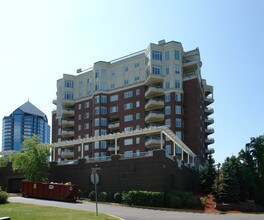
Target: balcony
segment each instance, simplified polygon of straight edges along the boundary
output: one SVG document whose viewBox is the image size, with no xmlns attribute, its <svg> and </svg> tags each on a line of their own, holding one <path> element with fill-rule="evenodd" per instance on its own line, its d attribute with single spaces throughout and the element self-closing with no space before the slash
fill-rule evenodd
<svg viewBox="0 0 264 220">
<path fill-rule="evenodd" d="M 148 123 L 159 122 L 164 120 L 164 112 L 158 111 L 152 111 L 148 113 L 145 118 L 145 122 Z"/>
<path fill-rule="evenodd" d="M 65 150 L 61 152 L 61 157 L 64 158 L 73 158 L 74 156 L 74 151 L 69 150 Z"/>
<path fill-rule="evenodd" d="M 164 82 L 164 76 L 162 75 L 154 74 L 150 74 L 146 77 L 148 78 L 146 79 L 145 83 L 147 86 L 155 84 L 162 83 Z"/>
<path fill-rule="evenodd" d="M 145 97 L 148 98 L 159 96 L 163 95 L 164 93 L 164 89 L 161 87 L 151 86 L 150 85 L 145 93 Z"/>
<path fill-rule="evenodd" d="M 205 132 L 208 136 L 209 135 L 214 133 L 214 128 L 209 128 L 211 127 L 207 128 L 206 127 Z"/>
<path fill-rule="evenodd" d="M 62 114 L 62 118 L 73 117 L 74 115 L 74 110 L 72 109 L 63 109 Z"/>
<path fill-rule="evenodd" d="M 200 61 L 198 56 L 194 55 L 192 56 L 190 56 L 183 59 L 183 68 L 184 72 L 190 71 L 194 69 L 198 69 L 197 68 L 202 66 L 202 63 Z"/>
<path fill-rule="evenodd" d="M 214 148 L 208 148 L 210 149 L 206 149 L 205 152 L 207 154 L 214 154 L 215 152 Z"/>
<path fill-rule="evenodd" d="M 207 138 L 206 140 L 205 138 L 205 143 L 209 145 L 209 144 L 213 144 L 215 142 L 213 138 Z"/>
<path fill-rule="evenodd" d="M 108 128 L 111 129 L 118 129 L 120 125 L 119 121 L 113 121 L 115 122 L 111 122 L 108 124 Z"/>
<path fill-rule="evenodd" d="M 213 97 L 206 97 L 205 100 L 205 104 L 206 106 L 212 104 L 214 101 Z"/>
<path fill-rule="evenodd" d="M 74 127 L 74 120 L 64 120 L 66 119 L 62 120 L 62 128 L 65 128 Z"/>
<path fill-rule="evenodd" d="M 155 149 L 160 148 L 161 144 L 161 139 L 157 137 L 150 137 L 152 138 L 147 138 L 145 142 L 145 147 L 151 149 Z M 165 142 L 166 141 L 162 140 L 162 146 L 164 146 Z"/>
<path fill-rule="evenodd" d="M 115 151 L 115 146 L 108 146 L 108 151 L 112 151 L 111 152 Z M 117 148 L 118 151 L 120 149 L 118 145 Z"/>
<path fill-rule="evenodd" d="M 207 96 L 211 94 L 213 94 L 213 86 L 208 85 L 204 85 L 204 88 L 205 96 Z"/>
<path fill-rule="evenodd" d="M 145 110 L 148 111 L 156 109 L 164 108 L 164 101 L 161 99 L 149 99 L 145 105 Z"/>
<path fill-rule="evenodd" d="M 212 118 L 207 117 L 205 120 L 205 124 L 207 125 L 212 124 L 214 123 L 214 119 Z"/>
<path fill-rule="evenodd" d="M 205 115 L 207 116 L 214 113 L 214 109 L 212 108 L 207 108 L 209 107 L 205 108 Z"/>
<path fill-rule="evenodd" d="M 74 105 L 74 100 L 64 99 L 62 101 L 62 105 L 64 108 L 67 107 L 73 107 Z"/>
<path fill-rule="evenodd" d="M 68 130 L 62 130 L 62 135 L 61 133 L 62 137 L 63 138 L 67 138 L 74 137 L 74 131 Z"/>
</svg>

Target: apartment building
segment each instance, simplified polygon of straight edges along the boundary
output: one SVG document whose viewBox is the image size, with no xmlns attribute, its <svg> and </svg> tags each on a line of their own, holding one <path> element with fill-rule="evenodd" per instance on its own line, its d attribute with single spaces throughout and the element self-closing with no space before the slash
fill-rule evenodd
<svg viewBox="0 0 264 220">
<path fill-rule="evenodd" d="M 208 106 L 214 102 L 213 93 L 213 86 L 207 84 L 205 79 L 202 79 L 201 72 L 202 63 L 200 59 L 200 53 L 198 48 L 190 51 L 184 51 L 181 43 L 174 41 L 166 42 L 162 39 L 158 44 L 150 43 L 146 49 L 108 62 L 102 61 L 94 63 L 93 67 L 84 70 L 78 69 L 76 74 L 63 74 L 63 78 L 57 80 L 57 98 L 52 101 L 57 106 L 52 115 L 52 124 L 53 160 L 60 162 L 72 161 L 80 158 L 93 159 L 103 159 L 113 154 L 120 154 L 127 158 L 150 152 L 154 149 L 161 148 L 165 150 L 167 155 L 175 156 L 178 160 L 188 163 L 194 163 L 194 158 L 198 159 L 199 164 L 204 164 L 208 154 L 214 152 L 213 148 L 208 147 L 215 142 L 209 135 L 214 134 L 214 129 L 208 126 L 215 122 L 210 116 L 215 111 Z"/>
<path fill-rule="evenodd" d="M 44 113 L 31 103 L 28 101 L 19 107 L 8 116 L 3 117 L 2 132 L 2 144 L 3 154 L 10 152 L 10 153 L 14 151 L 19 151 L 21 147 L 23 140 L 24 136 L 28 137 L 32 137 L 34 134 L 39 135 L 40 142 L 45 143 L 50 143 L 50 126 L 48 125 L 48 121 L 47 117 Z"/>
</svg>

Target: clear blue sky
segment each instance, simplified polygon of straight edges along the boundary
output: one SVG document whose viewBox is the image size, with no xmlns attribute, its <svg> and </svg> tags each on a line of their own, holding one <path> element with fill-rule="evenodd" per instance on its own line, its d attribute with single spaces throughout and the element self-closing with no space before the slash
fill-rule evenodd
<svg viewBox="0 0 264 220">
<path fill-rule="evenodd" d="M 227 156 L 236 155 L 252 137 L 258 136 L 264 133 L 264 72 L 262 68 L 264 61 L 264 2 L 260 0 L 228 0 L 215 1 L 177 0 L 172 1 L 166 0 L 121 0 L 104 1 L 72 0 L 0 0 L 0 65 L 1 81 L 0 90 L 1 94 L 0 125 L 2 130 L 2 119 L 28 100 L 47 114 L 51 126 L 51 111 L 56 107 L 51 103 L 56 96 L 56 80 L 62 77 L 63 73 L 74 74 L 78 68 L 90 68 L 94 62 L 101 60 L 108 61 L 146 48 L 150 42 L 156 43 L 163 38 L 167 41 L 173 40 L 181 42 L 186 51 L 199 47 L 203 64 L 202 73 L 208 84 L 213 85 L 215 102 L 212 106 L 216 112 L 211 116 L 216 120 L 213 125 L 215 132 L 212 136 L 215 140 L 215 144 L 211 145 L 215 150 L 214 159 L 218 162 L 223 162 Z"/>
</svg>

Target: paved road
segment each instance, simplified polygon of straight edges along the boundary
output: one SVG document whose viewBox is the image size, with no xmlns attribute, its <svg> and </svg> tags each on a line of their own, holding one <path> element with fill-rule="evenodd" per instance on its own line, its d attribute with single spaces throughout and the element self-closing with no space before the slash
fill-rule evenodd
<svg viewBox="0 0 264 220">
<path fill-rule="evenodd" d="M 126 220 L 249 220 L 247 219 L 254 220 L 264 220 L 264 214 L 219 214 L 196 213 L 192 212 L 167 211 L 147 209 L 117 206 L 115 205 L 99 204 L 98 206 L 99 212 L 112 215 L 117 216 Z M 29 198 L 17 197 L 9 197 L 9 202 L 15 202 L 48 206 L 52 206 L 56 207 L 73 209 L 90 211 L 95 212 L 95 203 L 88 202 L 78 203 L 69 203 L 54 201 L 42 200 Z"/>
</svg>

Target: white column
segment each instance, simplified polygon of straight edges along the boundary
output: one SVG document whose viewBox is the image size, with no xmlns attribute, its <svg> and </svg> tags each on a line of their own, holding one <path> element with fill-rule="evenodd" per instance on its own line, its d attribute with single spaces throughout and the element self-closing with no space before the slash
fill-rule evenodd
<svg viewBox="0 0 264 220">
<path fill-rule="evenodd" d="M 82 141 L 81 148 L 81 158 L 85 157 L 84 156 L 84 145 L 83 147 L 84 143 Z"/>
<path fill-rule="evenodd" d="M 117 137 L 115 137 L 115 154 L 117 154 Z"/>
<path fill-rule="evenodd" d="M 162 142 L 163 134 L 162 136 L 162 132 L 161 130 L 160 139 L 160 149 L 163 149 Z"/>
<path fill-rule="evenodd" d="M 190 154 L 188 154 L 188 164 L 190 164 Z"/>
<path fill-rule="evenodd" d="M 173 150 L 173 156 L 177 155 L 176 154 L 176 144 L 174 143 L 173 147 L 174 145 Z"/>
<path fill-rule="evenodd" d="M 181 159 L 183 162 L 184 158 L 184 153 L 183 149 L 181 149 L 182 151 Z"/>
<path fill-rule="evenodd" d="M 55 160 L 55 150 L 56 150 L 55 146 L 53 146 L 53 163 Z"/>
</svg>

